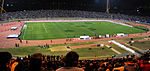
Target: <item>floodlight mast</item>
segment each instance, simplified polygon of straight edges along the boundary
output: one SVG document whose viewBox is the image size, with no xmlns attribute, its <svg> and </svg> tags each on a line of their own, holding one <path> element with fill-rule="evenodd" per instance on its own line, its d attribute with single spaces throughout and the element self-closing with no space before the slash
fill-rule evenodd
<svg viewBox="0 0 150 71">
<path fill-rule="evenodd" d="M 2 0 L 2 3 L 0 9 L 1 7 L 1 12 L 0 12 L 2 15 L 3 11 L 6 12 L 3 7 L 4 7 L 4 0 Z"/>
<path fill-rule="evenodd" d="M 109 13 L 110 5 L 109 4 L 109 0 L 107 0 L 107 4 L 106 13 L 110 14 Z"/>
</svg>

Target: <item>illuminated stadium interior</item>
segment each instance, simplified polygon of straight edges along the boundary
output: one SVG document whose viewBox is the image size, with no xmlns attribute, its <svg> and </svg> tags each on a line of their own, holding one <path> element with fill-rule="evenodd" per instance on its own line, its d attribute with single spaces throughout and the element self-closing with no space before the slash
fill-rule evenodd
<svg viewBox="0 0 150 71">
<path fill-rule="evenodd" d="M 0 71 L 150 71 L 150 4 L 150 0 L 23 0 L 25 1 L 19 0 L 0 0 Z"/>
</svg>

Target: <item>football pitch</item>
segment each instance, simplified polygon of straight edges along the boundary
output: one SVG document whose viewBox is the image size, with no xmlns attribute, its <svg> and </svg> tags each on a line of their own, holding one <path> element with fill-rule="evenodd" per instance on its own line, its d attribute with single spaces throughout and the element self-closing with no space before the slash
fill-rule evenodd
<svg viewBox="0 0 150 71">
<path fill-rule="evenodd" d="M 72 38 L 80 38 L 78 37 L 86 35 L 91 37 L 94 36 L 109 34 L 112 35 L 119 33 L 131 34 L 134 33 L 142 33 L 146 32 L 146 31 L 133 27 L 131 27 L 125 26 L 110 22 L 102 21 L 90 21 L 86 22 L 39 22 L 29 23 L 25 23 L 25 25 L 20 36 L 21 39 L 24 40 L 38 40 L 55 39 Z"/>
</svg>

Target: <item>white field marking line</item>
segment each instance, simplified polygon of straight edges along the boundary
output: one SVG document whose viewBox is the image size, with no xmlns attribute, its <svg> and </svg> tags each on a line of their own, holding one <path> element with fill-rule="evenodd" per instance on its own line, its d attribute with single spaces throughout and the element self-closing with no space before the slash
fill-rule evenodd
<svg viewBox="0 0 150 71">
<path fill-rule="evenodd" d="M 42 24 L 46 32 L 47 33 L 48 33 L 44 24 Z"/>
<path fill-rule="evenodd" d="M 141 52 L 144 50 L 138 48 L 134 46 L 130 46 L 129 44 L 125 43 L 125 45 L 129 46 Z"/>
<path fill-rule="evenodd" d="M 23 36 L 23 40 L 26 33 L 26 29 L 28 28 L 25 28 L 24 35 Z"/>
<path fill-rule="evenodd" d="M 140 54 L 136 52 L 132 49 L 127 47 L 124 45 L 120 43 L 115 41 L 116 40 L 112 40 L 107 42 L 111 42 L 116 45 L 120 47 L 121 48 L 125 49 L 125 50 L 130 52 L 139 56 Z"/>
<path fill-rule="evenodd" d="M 111 50 L 118 54 L 120 54 L 122 53 L 117 50 L 113 48 L 110 48 Z M 105 46 L 109 48 L 111 46 L 107 45 Z"/>
<path fill-rule="evenodd" d="M 120 52 L 113 48 L 110 49 L 118 54 L 122 54 Z"/>
</svg>

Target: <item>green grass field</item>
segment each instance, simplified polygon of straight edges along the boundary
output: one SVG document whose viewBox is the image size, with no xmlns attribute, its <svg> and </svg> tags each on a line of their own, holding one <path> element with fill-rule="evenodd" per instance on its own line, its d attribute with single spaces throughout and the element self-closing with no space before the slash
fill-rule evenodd
<svg viewBox="0 0 150 71">
<path fill-rule="evenodd" d="M 38 48 L 37 46 L 29 47 L 25 47 L 9 48 L 0 48 L 0 52 L 4 52 L 6 51 L 11 53 L 12 54 L 14 55 L 12 56 L 27 56 L 28 54 L 41 53 L 44 55 L 67 55 L 65 54 L 69 52 L 69 51 L 65 49 L 66 50 L 62 50 L 59 48 L 57 47 L 65 47 L 64 45 L 60 44 L 54 44 L 49 46 L 51 47 L 49 48 L 45 48 L 41 49 L 43 48 Z M 70 50 L 75 51 L 78 53 L 79 53 L 80 57 L 81 58 L 85 59 L 84 58 L 88 59 L 91 58 L 96 59 L 94 58 L 95 54 L 98 58 L 104 58 L 111 57 L 111 56 L 116 54 L 116 53 L 112 51 L 112 50 L 107 47 L 104 47 L 103 51 L 102 49 L 99 48 L 101 47 L 92 46 L 94 47 L 80 48 L 74 48 Z M 66 45 L 70 46 L 84 45 L 93 44 L 107 42 L 109 41 L 105 41 L 105 40 L 103 41 L 95 41 L 89 42 L 73 43 L 68 44 Z M 120 47 L 113 44 L 109 45 L 111 46 L 115 49 L 123 54 L 125 53 L 129 53 L 129 52 L 121 48 Z M 56 50 L 58 51 L 51 51 L 51 48 L 55 49 Z M 89 50 L 89 48 L 92 48 L 92 50 Z"/>
<path fill-rule="evenodd" d="M 133 47 L 134 46 L 138 48 L 143 50 L 150 49 L 150 41 L 143 41 L 141 42 L 137 42 L 133 43 Z"/>
<path fill-rule="evenodd" d="M 134 28 L 130 27 L 129 27 L 113 23 L 109 22 L 103 22 L 105 21 L 98 23 L 100 22 L 93 21 L 91 22 L 49 22 L 33 23 L 26 23 L 27 27 L 25 28 L 23 28 L 22 33 L 20 37 L 21 39 L 26 40 L 37 40 L 54 39 L 71 38 L 75 37 L 79 38 L 79 36 L 87 35 L 91 36 L 100 35 L 110 34 L 111 35 L 118 33 L 123 33 L 127 34 L 136 33 L 141 33 L 146 32 L 146 31 L 133 27 Z"/>
<path fill-rule="evenodd" d="M 30 55 L 36 53 L 42 53 L 44 55 L 65 55 L 70 51 L 52 51 L 48 49 L 43 49 L 36 47 L 20 47 L 16 48 L 0 48 L 0 52 L 5 52 L 5 51 L 9 52 L 14 56 L 25 56 Z M 80 56 L 80 58 L 86 58 L 86 59 L 90 58 L 94 58 L 95 59 L 94 57 L 95 55 L 100 58 L 104 58 L 111 57 L 111 56 L 116 54 L 116 53 L 106 47 L 105 46 L 105 50 L 104 48 L 103 50 L 98 47 L 89 47 L 93 49 L 89 50 L 89 48 L 81 48 L 73 49 L 71 50 L 77 52 Z"/>
<path fill-rule="evenodd" d="M 125 53 L 129 53 L 129 52 L 122 48 L 114 44 L 111 44 L 112 48 L 116 49 L 118 51 L 123 54 Z"/>
</svg>

